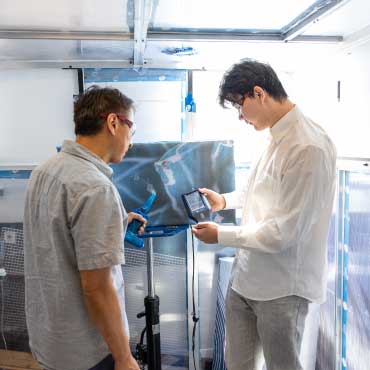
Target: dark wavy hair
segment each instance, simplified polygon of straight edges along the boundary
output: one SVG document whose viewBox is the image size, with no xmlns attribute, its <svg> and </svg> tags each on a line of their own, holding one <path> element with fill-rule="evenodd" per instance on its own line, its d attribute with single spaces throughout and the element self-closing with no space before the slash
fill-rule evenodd
<svg viewBox="0 0 370 370">
<path fill-rule="evenodd" d="M 84 92 L 83 94 L 79 95 L 74 105 L 75 134 L 87 136 L 94 135 L 101 131 L 104 121 L 104 115 L 111 113 L 126 113 L 131 109 L 133 109 L 133 101 L 118 90 L 118 89 L 106 87 L 103 88 L 95 85 L 93 85 Z"/>
<path fill-rule="evenodd" d="M 243 59 L 240 63 L 234 64 L 224 75 L 219 88 L 219 104 L 223 107 L 225 107 L 225 102 L 236 103 L 235 96 L 246 96 L 254 97 L 254 87 L 258 86 L 265 90 L 272 98 L 281 102 L 287 99 L 288 96 L 285 90 L 275 72 L 270 65 L 251 59 Z"/>
</svg>

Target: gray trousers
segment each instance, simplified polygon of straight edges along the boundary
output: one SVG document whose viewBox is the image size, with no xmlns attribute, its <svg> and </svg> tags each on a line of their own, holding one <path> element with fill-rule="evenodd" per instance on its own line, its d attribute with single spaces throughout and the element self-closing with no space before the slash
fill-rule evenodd
<svg viewBox="0 0 370 370">
<path fill-rule="evenodd" d="M 303 370 L 298 357 L 300 350 L 309 301 L 297 296 L 289 296 L 268 301 L 256 301 L 244 298 L 229 287 L 226 300 L 226 346 L 225 353 L 227 370 L 261 370 L 264 357 L 267 370 Z"/>
</svg>

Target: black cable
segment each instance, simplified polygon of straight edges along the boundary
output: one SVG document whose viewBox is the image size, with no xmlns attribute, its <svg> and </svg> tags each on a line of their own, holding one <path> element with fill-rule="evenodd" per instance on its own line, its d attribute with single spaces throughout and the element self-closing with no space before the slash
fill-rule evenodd
<svg viewBox="0 0 370 370">
<path fill-rule="evenodd" d="M 191 233 L 192 237 L 192 260 L 193 264 L 192 279 L 192 303 L 193 307 L 192 316 L 193 323 L 192 342 L 192 352 L 193 358 L 194 370 L 197 370 L 195 358 L 195 336 L 197 324 L 200 318 L 196 316 L 195 301 L 195 291 L 194 287 L 195 283 L 195 254 L 194 241 L 194 237 L 193 233 Z"/>
<path fill-rule="evenodd" d="M 140 345 L 143 345 L 144 343 L 144 338 L 146 331 L 146 326 L 142 331 L 140 338 Z"/>
</svg>

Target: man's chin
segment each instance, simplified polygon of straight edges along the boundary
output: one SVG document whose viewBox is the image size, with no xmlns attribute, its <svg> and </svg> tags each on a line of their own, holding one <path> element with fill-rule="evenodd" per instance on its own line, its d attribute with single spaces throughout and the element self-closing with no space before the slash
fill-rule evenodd
<svg viewBox="0 0 370 370">
<path fill-rule="evenodd" d="M 116 158 L 112 159 L 110 163 L 116 164 L 120 163 L 123 159 L 126 153 L 122 154 L 119 158 L 118 155 Z"/>
<path fill-rule="evenodd" d="M 262 131 L 266 128 L 263 127 L 260 127 L 253 124 L 252 124 L 255 130 L 258 131 Z"/>
</svg>

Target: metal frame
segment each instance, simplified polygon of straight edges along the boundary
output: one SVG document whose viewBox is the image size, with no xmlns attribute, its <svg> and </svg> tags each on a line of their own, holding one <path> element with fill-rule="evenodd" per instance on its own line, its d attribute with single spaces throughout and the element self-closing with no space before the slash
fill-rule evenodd
<svg viewBox="0 0 370 370">
<path fill-rule="evenodd" d="M 144 55 L 146 44 L 148 26 L 151 19 L 152 14 L 153 0 L 135 0 L 135 8 L 134 31 L 134 56 L 133 61 L 134 67 L 142 67 L 146 63 L 144 60 Z"/>
<path fill-rule="evenodd" d="M 197 42 L 206 41 L 235 41 L 246 42 L 250 41 L 259 42 L 279 42 L 294 41 L 292 40 L 285 40 L 284 35 L 280 30 L 257 30 L 259 29 L 231 31 L 229 32 L 211 29 L 203 29 L 195 31 L 189 31 L 181 29 L 170 29 L 165 31 L 158 29 L 150 29 L 148 32 L 148 40 L 155 41 L 193 41 Z M 344 41 L 342 36 L 316 36 L 304 35 L 295 37 L 294 42 L 315 42 L 336 43 Z"/>
<path fill-rule="evenodd" d="M 281 29 L 245 29 L 228 31 L 219 29 L 188 29 L 172 28 L 164 30 L 160 28 L 148 28 L 152 17 L 154 4 L 153 0 L 134 0 L 134 13 L 133 32 L 91 31 L 59 31 L 43 29 L 37 30 L 6 29 L 0 30 L 0 39 L 65 40 L 75 40 L 80 41 L 79 49 L 80 55 L 74 60 L 10 60 L 0 61 L 0 66 L 4 68 L 21 68 L 26 67 L 33 68 L 66 67 L 70 66 L 74 68 L 93 67 L 104 68 L 108 67 L 123 68 L 131 67 L 138 68 L 149 66 L 153 68 L 176 68 L 176 64 L 168 65 L 161 63 L 157 65 L 149 60 L 144 59 L 147 42 L 163 41 L 194 42 L 226 42 L 230 41 L 247 42 L 310 42 L 339 43 L 343 42 L 343 36 L 301 35 L 306 29 L 320 18 L 326 16 L 351 0 L 318 0 L 288 24 Z M 103 59 L 99 60 L 83 59 L 83 41 L 87 40 L 124 41 L 133 41 L 133 57 L 129 60 L 111 60 Z M 354 44 L 356 35 L 350 40 Z M 127 22 L 132 25 L 131 17 Z M 131 11 L 129 17 L 133 16 Z"/>
<path fill-rule="evenodd" d="M 18 60 L 0 61 L 0 68 L 8 69 L 37 68 L 64 68 L 68 69 L 89 68 L 132 68 L 134 63 L 130 60 L 115 60 L 79 59 L 80 60 L 72 59 L 67 59 L 62 61 L 60 60 Z M 163 66 L 155 66 L 151 65 L 150 68 L 163 68 Z M 172 69 L 177 68 L 173 64 Z"/>
<path fill-rule="evenodd" d="M 0 39 L 40 39 L 63 40 L 92 40 L 121 41 L 134 40 L 134 34 L 129 32 L 128 33 L 124 32 L 100 31 L 55 31 L 44 29 L 46 30 L 14 30 L 11 29 L 7 30 L 0 30 Z"/>
<path fill-rule="evenodd" d="M 296 38 L 302 33 L 310 26 L 314 23 L 321 18 L 328 15 L 342 6 L 350 0 L 319 0 L 313 4 L 307 9 L 281 30 L 284 41 L 290 41 Z"/>
<path fill-rule="evenodd" d="M 146 24 L 147 34 L 145 32 L 145 25 L 139 24 L 139 18 L 136 25 L 134 33 L 128 32 L 94 31 L 73 31 L 67 32 L 63 31 L 41 30 L 0 30 L 0 39 L 18 39 L 61 40 L 85 40 L 96 41 L 100 40 L 107 41 L 135 41 L 137 51 L 144 46 L 147 40 L 154 41 L 263 41 L 279 42 L 292 41 L 285 39 L 286 35 L 278 30 L 258 30 L 256 29 L 227 32 L 213 29 L 203 29 L 195 31 L 190 31 L 182 29 L 171 29 L 164 31 L 160 29 L 149 29 Z M 343 42 L 343 36 L 324 36 L 308 35 L 298 36 L 294 37 L 294 42 Z"/>
</svg>

